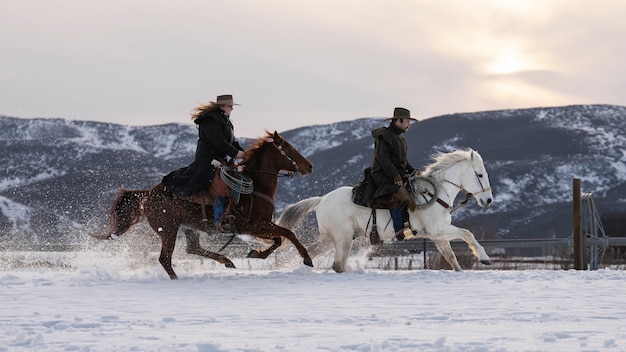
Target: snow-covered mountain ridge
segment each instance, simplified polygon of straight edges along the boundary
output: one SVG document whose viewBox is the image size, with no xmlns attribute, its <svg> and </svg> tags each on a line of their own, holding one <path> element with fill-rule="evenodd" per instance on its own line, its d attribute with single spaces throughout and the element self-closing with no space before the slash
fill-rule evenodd
<svg viewBox="0 0 626 352">
<path fill-rule="evenodd" d="M 480 208 L 473 202 L 457 211 L 452 219 L 487 237 L 565 237 L 571 234 L 571 208 L 572 178 L 581 178 L 584 192 L 592 192 L 601 212 L 626 211 L 626 107 L 606 105 L 573 106 L 451 114 L 427 119 L 413 125 L 405 135 L 410 148 L 408 157 L 414 166 L 425 169 L 432 154 L 471 147 L 481 153 L 489 173 L 495 198 L 493 206 L 487 209 Z M 110 204 L 119 187 L 150 189 L 169 171 L 187 165 L 193 158 L 198 131 L 192 123 L 145 126 L 128 126 L 105 123 L 56 119 L 23 119 L 0 116 L 0 143 L 2 147 L 0 183 L 0 239 L 7 240 L 17 236 L 37 239 L 60 238 L 83 228 L 104 226 Z M 276 202 L 279 212 L 286 205 L 307 197 L 324 194 L 339 186 L 352 185 L 361 180 L 362 170 L 370 164 L 373 144 L 370 129 L 387 124 L 382 117 L 359 119 L 324 125 L 307 126 L 280 133 L 315 164 L 315 173 L 305 177 L 280 179 Z M 252 141 L 243 139 L 243 144 L 247 145 Z"/>
</svg>

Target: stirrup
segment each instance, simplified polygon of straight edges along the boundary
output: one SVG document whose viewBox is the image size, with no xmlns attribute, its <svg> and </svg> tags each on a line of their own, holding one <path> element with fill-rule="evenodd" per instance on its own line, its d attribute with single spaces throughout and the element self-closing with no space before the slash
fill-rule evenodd
<svg viewBox="0 0 626 352">
<path fill-rule="evenodd" d="M 215 226 L 215 227 L 219 232 L 224 233 L 230 233 L 231 227 L 230 229 L 230 224 L 226 221 L 219 221 L 213 225 Z"/>
<path fill-rule="evenodd" d="M 410 228 L 406 227 L 403 231 L 404 240 L 409 240 L 417 237 L 415 235 L 413 232 Z"/>
<path fill-rule="evenodd" d="M 235 227 L 230 225 L 234 223 L 235 219 L 236 219 L 234 215 L 230 214 L 227 218 L 219 220 L 218 221 L 215 225 L 215 228 L 219 231 L 223 233 L 232 233 L 233 227 Z"/>
<path fill-rule="evenodd" d="M 411 228 L 407 226 L 403 229 L 397 232 L 396 236 L 397 241 L 408 240 L 415 238 L 416 238 L 415 234 L 411 229 Z"/>
</svg>

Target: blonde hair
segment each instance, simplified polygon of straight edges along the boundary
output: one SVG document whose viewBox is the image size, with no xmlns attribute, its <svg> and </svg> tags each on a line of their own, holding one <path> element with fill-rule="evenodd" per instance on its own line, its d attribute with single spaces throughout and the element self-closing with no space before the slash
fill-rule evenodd
<svg viewBox="0 0 626 352">
<path fill-rule="evenodd" d="M 220 105 L 210 103 L 202 105 L 201 105 L 197 107 L 193 110 L 192 111 L 191 119 L 194 120 L 205 115 L 206 114 L 216 110 L 220 109 Z"/>
</svg>

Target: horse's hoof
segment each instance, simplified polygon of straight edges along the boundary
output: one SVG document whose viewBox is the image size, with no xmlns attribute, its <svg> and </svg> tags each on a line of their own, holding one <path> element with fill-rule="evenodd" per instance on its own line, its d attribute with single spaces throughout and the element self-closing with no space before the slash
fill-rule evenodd
<svg viewBox="0 0 626 352">
<path fill-rule="evenodd" d="M 256 250 L 252 250 L 248 253 L 247 258 L 258 258 L 259 256 L 259 252 Z"/>
<path fill-rule="evenodd" d="M 236 268 L 234 264 L 233 263 L 229 261 L 229 262 L 224 263 L 225 267 L 230 268 Z"/>
<path fill-rule="evenodd" d="M 311 259 L 305 259 L 303 263 L 308 266 L 311 267 L 313 267 L 313 263 Z"/>
<path fill-rule="evenodd" d="M 481 260 L 480 262 L 485 265 L 491 265 L 491 264 L 490 260 L 488 260 L 484 259 L 486 260 Z"/>
</svg>

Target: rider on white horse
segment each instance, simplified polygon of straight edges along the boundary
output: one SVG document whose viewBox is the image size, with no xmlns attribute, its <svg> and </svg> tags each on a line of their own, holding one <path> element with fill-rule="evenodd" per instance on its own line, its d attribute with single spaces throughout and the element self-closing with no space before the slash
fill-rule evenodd
<svg viewBox="0 0 626 352">
<path fill-rule="evenodd" d="M 372 135 L 375 139 L 374 154 L 371 169 L 371 175 L 376 189 L 373 198 L 375 203 L 388 204 L 379 207 L 390 207 L 394 230 L 397 235 L 403 238 L 402 234 L 406 232 L 408 237 L 413 237 L 410 228 L 405 231 L 405 221 L 407 208 L 411 211 L 415 210 L 416 205 L 414 200 L 405 186 L 409 176 L 414 173 L 420 173 L 407 161 L 407 144 L 402 134 L 410 128 L 411 121 L 419 121 L 410 116 L 410 110 L 400 107 L 395 107 L 393 116 L 384 120 L 391 120 L 389 126 L 372 129 Z M 396 203 L 389 204 L 389 198 L 395 194 Z"/>
</svg>

